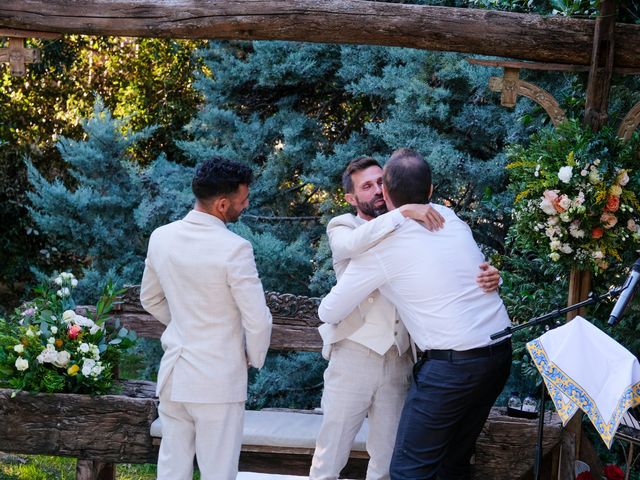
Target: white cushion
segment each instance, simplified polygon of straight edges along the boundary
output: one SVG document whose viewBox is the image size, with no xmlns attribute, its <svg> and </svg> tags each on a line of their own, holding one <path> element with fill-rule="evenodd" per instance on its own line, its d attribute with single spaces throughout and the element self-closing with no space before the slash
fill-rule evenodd
<svg viewBox="0 0 640 480">
<path fill-rule="evenodd" d="M 245 410 L 243 438 L 243 444 L 248 445 L 307 448 L 314 448 L 316 439 L 319 432 L 323 415 L 311 413 L 276 411 L 255 411 Z M 366 451 L 365 447 L 368 430 L 367 418 L 356 437 L 352 450 L 357 451 Z M 158 418 L 152 423 L 150 432 L 152 437 L 162 437 L 162 429 L 160 419 Z"/>
</svg>

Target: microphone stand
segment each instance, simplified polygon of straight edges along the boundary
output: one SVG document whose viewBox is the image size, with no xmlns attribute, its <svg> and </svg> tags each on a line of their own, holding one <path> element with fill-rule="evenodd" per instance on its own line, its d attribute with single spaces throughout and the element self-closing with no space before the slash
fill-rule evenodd
<svg viewBox="0 0 640 480">
<path fill-rule="evenodd" d="M 495 340 L 504 337 L 522 329 L 529 328 L 547 323 L 555 318 L 588 305 L 594 304 L 604 299 L 610 298 L 614 298 L 620 295 L 628 286 L 624 286 L 612 289 L 601 295 L 596 295 L 592 292 L 589 292 L 588 299 L 566 307 L 557 309 L 537 317 L 533 318 L 526 322 L 515 326 L 510 326 L 499 332 L 490 335 L 491 340 Z M 541 390 L 536 449 L 534 468 L 534 480 L 540 480 L 540 471 L 542 463 L 543 449 L 543 436 L 545 405 L 545 401 L 547 392 L 545 383 L 543 378 Z M 561 325 L 561 322 L 557 320 L 551 328 Z"/>
</svg>

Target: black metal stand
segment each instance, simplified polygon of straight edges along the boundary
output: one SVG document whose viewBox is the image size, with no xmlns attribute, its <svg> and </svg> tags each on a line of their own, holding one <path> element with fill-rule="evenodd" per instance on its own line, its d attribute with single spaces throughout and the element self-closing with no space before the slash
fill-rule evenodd
<svg viewBox="0 0 640 480">
<path fill-rule="evenodd" d="M 588 299 L 566 307 L 560 308 L 530 320 L 522 324 L 514 326 L 510 326 L 499 332 L 492 334 L 489 338 L 495 340 L 511 334 L 520 330 L 548 323 L 555 318 L 588 305 L 594 304 L 604 299 L 617 297 L 627 288 L 625 284 L 623 287 L 612 289 L 606 293 L 598 296 L 591 292 Z M 545 383 L 543 379 L 541 391 L 538 424 L 537 440 L 534 467 L 534 480 L 540 480 L 540 471 L 542 463 L 543 451 L 543 437 L 546 389 Z M 561 325 L 561 322 L 556 321 L 551 328 Z"/>
</svg>

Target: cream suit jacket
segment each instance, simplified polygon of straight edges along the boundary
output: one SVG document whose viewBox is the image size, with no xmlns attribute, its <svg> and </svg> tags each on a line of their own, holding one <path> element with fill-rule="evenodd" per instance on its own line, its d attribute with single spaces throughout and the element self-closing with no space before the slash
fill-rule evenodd
<svg viewBox="0 0 640 480">
<path fill-rule="evenodd" d="M 332 218 L 327 227 L 327 232 L 332 253 L 333 266 L 338 280 L 347 267 L 351 258 L 367 251 L 399 227 L 405 219 L 400 212 L 396 209 L 367 222 L 351 214 L 346 214 Z M 366 299 L 339 324 L 322 324 L 319 328 L 319 332 L 323 340 L 323 347 L 322 354 L 325 359 L 329 359 L 333 344 L 350 336 L 364 324 L 365 317 L 374 302 Z M 377 290 L 367 297 L 374 300 L 380 294 Z"/>
<path fill-rule="evenodd" d="M 158 395 L 171 375 L 172 381 L 171 400 L 179 402 L 212 403 L 245 402 L 247 394 L 247 364 L 258 368 L 262 366 L 269 346 L 272 320 L 257 272 L 251 244 L 227 229 L 224 223 L 216 217 L 193 210 L 183 219 L 156 229 L 151 235 L 141 288 L 141 302 L 144 308 L 167 327 L 161 338 L 164 353 L 158 374 L 157 391 Z"/>
</svg>

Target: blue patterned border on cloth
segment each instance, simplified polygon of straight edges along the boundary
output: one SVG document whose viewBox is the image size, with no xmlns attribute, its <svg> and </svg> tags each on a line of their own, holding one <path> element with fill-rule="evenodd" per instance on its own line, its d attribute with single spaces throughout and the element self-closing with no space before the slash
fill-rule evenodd
<svg viewBox="0 0 640 480">
<path fill-rule="evenodd" d="M 551 398 L 565 426 L 579 408 L 587 415 L 598 432 L 606 445 L 610 448 L 621 419 L 628 409 L 640 405 L 640 382 L 627 388 L 620 398 L 612 416 L 608 421 L 603 418 L 596 404 L 583 388 L 553 362 L 549 359 L 539 339 L 535 339 L 526 344 L 527 348 L 549 391 Z"/>
</svg>

